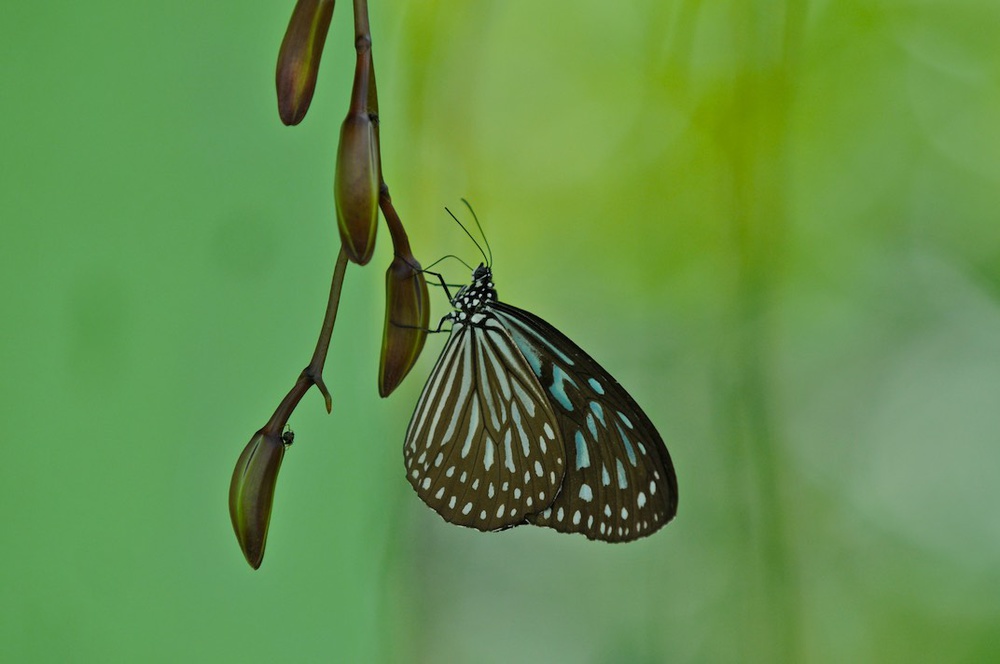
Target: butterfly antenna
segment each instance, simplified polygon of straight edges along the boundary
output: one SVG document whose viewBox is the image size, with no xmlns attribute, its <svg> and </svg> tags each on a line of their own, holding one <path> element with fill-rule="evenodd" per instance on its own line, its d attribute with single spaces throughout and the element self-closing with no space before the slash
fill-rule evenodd
<svg viewBox="0 0 1000 664">
<path fill-rule="evenodd" d="M 447 259 L 451 258 L 456 260 L 463 264 L 469 271 L 475 270 L 471 266 L 458 256 L 453 254 L 442 256 L 442 257 L 430 264 L 424 268 L 426 270 L 431 268 L 442 262 Z"/>
<path fill-rule="evenodd" d="M 488 239 L 474 210 L 469 202 L 464 197 L 461 200 L 469 210 L 473 217 L 477 227 L 486 245 L 489 254 L 487 267 L 492 267 L 492 263 L 493 259 L 492 250 L 488 241 Z"/>
<path fill-rule="evenodd" d="M 476 239 L 451 211 L 447 206 L 445 210 L 473 242 L 479 250 L 485 260 L 490 261 L 485 251 L 483 251 L 482 247 Z"/>
</svg>

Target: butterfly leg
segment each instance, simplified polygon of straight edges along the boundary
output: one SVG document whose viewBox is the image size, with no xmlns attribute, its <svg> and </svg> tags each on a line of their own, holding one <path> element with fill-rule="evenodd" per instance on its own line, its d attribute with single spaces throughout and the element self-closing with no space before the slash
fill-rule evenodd
<svg viewBox="0 0 1000 664">
<path fill-rule="evenodd" d="M 453 297 L 449 288 L 449 284 L 447 284 L 442 274 L 435 272 L 427 270 L 421 270 L 426 274 L 437 277 L 440 285 L 444 290 L 449 301 L 449 302 L 453 301 Z"/>
<path fill-rule="evenodd" d="M 437 328 L 435 329 L 424 328 L 417 326 L 402 324 L 395 321 L 391 321 L 391 324 L 397 327 L 407 329 L 417 329 L 422 330 L 430 334 L 445 332 L 450 330 L 443 329 L 445 322 L 453 320 L 453 314 L 449 313 L 440 320 Z"/>
</svg>

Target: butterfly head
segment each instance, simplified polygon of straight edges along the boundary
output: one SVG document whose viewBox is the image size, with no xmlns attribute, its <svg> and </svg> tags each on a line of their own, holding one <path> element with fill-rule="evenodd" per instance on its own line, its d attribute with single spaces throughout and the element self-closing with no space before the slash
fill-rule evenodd
<svg viewBox="0 0 1000 664">
<path fill-rule="evenodd" d="M 464 313 L 470 315 L 475 313 L 488 303 L 498 301 L 494 286 L 491 268 L 481 263 L 473 272 L 473 280 L 471 284 L 460 289 L 453 298 L 452 303 L 460 314 Z"/>
</svg>

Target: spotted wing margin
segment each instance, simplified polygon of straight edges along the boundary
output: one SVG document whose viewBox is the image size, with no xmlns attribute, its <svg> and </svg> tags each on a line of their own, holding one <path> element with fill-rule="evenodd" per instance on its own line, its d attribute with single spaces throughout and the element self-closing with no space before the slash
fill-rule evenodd
<svg viewBox="0 0 1000 664">
<path fill-rule="evenodd" d="M 562 483 L 566 465 L 565 452 L 553 409 L 525 358 L 520 354 L 506 329 L 490 314 L 473 326 L 455 322 L 451 336 L 428 380 L 409 425 L 404 445 L 404 458 L 409 481 L 422 500 L 449 522 L 486 531 L 498 530 L 525 523 L 525 518 L 550 506 Z"/>
<path fill-rule="evenodd" d="M 671 520 L 677 514 L 678 490 L 673 464 L 661 437 L 644 412 L 614 378 L 590 356 L 555 328 L 533 314 L 503 303 L 496 303 L 491 308 L 508 330 L 546 392 L 555 412 L 567 454 L 567 472 L 561 492 L 550 508 L 528 518 L 530 522 L 565 532 L 580 532 L 589 538 L 615 542 L 632 540 L 651 534 Z"/>
</svg>

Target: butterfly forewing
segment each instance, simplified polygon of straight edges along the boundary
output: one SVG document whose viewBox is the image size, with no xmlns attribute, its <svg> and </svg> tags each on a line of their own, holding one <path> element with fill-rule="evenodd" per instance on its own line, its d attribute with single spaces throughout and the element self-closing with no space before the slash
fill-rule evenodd
<svg viewBox="0 0 1000 664">
<path fill-rule="evenodd" d="M 564 480 L 566 457 L 555 414 L 533 371 L 504 326 L 490 313 L 477 314 L 474 322 L 453 324 L 451 336 L 423 391 L 408 429 L 404 449 L 407 477 L 420 497 L 447 521 L 485 531 L 501 529 L 525 522 L 525 518 L 550 506 Z"/>
<path fill-rule="evenodd" d="M 490 308 L 511 335 L 517 348 L 524 356 L 551 403 L 566 450 L 567 466 L 562 488 L 554 503 L 544 511 L 529 516 L 528 522 L 566 532 L 581 532 L 589 538 L 610 541 L 627 541 L 650 534 L 670 521 L 676 513 L 678 493 L 672 462 L 660 436 L 644 412 L 610 374 L 586 353 L 559 331 L 533 314 L 503 303 L 493 303 Z"/>
</svg>

